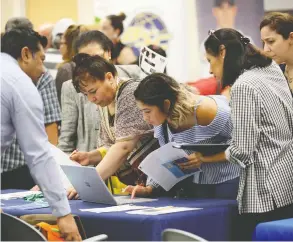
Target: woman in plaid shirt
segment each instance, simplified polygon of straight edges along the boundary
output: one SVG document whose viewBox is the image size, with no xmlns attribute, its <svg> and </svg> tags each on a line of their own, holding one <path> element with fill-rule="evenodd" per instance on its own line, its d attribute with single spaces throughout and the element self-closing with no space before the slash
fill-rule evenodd
<svg viewBox="0 0 293 242">
<path fill-rule="evenodd" d="M 215 32 L 211 31 L 205 43 L 206 57 L 210 64 L 210 73 L 222 82 L 223 88 L 231 86 L 230 101 L 233 128 L 231 145 L 226 151 L 226 159 L 240 166 L 240 180 L 237 200 L 240 214 L 240 225 L 238 233 L 239 239 L 249 240 L 256 225 L 261 222 L 293 217 L 293 164 L 292 160 L 293 154 L 293 100 L 286 80 L 279 66 L 269 58 L 264 56 L 251 44 L 249 39 L 233 29 L 220 29 Z"/>
</svg>

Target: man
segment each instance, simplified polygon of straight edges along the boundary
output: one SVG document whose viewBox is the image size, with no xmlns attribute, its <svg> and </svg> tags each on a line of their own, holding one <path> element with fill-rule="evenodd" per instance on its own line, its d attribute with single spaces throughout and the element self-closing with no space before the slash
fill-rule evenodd
<svg viewBox="0 0 293 242">
<path fill-rule="evenodd" d="M 215 17 L 217 24 L 217 29 L 224 28 L 235 28 L 235 21 L 237 13 L 237 7 L 235 4 L 235 0 L 215 0 L 213 9 L 212 10 L 213 16 Z"/>
<path fill-rule="evenodd" d="M 43 62 L 45 58 L 44 48 L 47 44 L 47 39 L 31 29 L 17 29 L 6 32 L 2 38 L 1 53 L 0 59 L 2 69 L 1 78 L 1 152 L 11 145 L 12 141 L 16 133 L 21 150 L 24 152 L 24 156 L 33 178 L 41 188 L 49 204 L 53 211 L 53 215 L 57 217 L 57 222 L 62 236 L 67 240 L 81 240 L 77 227 L 71 214 L 69 204 L 65 193 L 57 164 L 50 151 L 50 145 L 45 131 L 42 101 L 38 92 L 32 81 L 37 82 L 44 71 Z"/>
<path fill-rule="evenodd" d="M 23 154 L 20 150 L 17 140 L 15 137 L 10 147 L 4 151 L 1 155 L 1 189 L 28 189 L 32 188 L 35 184 L 31 176 L 28 168 L 25 162 Z M 48 71 L 45 71 L 44 75 L 41 76 L 36 85 L 42 99 L 44 107 L 44 120 L 46 132 L 48 136 L 49 140 L 53 145 L 57 145 L 58 139 L 58 125 L 57 123 L 61 121 L 60 109 L 57 97 L 56 87 L 53 78 Z M 21 18 L 13 18 L 8 21 L 5 27 L 7 31 L 18 28 L 33 29 L 33 25 L 29 19 L 25 18 Z M 16 176 L 20 179 L 15 179 Z"/>
</svg>

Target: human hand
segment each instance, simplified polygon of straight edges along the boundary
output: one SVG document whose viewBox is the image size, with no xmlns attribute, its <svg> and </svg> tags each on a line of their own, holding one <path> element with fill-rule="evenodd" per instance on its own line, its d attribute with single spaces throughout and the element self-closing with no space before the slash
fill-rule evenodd
<svg viewBox="0 0 293 242">
<path fill-rule="evenodd" d="M 40 189 L 38 185 L 36 185 L 29 190 L 33 191 L 40 191 Z"/>
<path fill-rule="evenodd" d="M 190 169 L 199 168 L 204 161 L 204 158 L 202 154 L 198 152 L 194 152 L 196 153 L 193 153 L 187 157 L 188 161 L 183 163 L 178 163 L 178 166 L 182 169 Z"/>
<path fill-rule="evenodd" d="M 79 195 L 76 190 L 72 187 L 71 187 L 67 189 L 67 198 L 70 200 L 75 199 L 79 199 Z"/>
<path fill-rule="evenodd" d="M 128 186 L 122 191 L 125 192 L 129 192 L 127 193 L 131 194 L 131 199 L 133 199 L 137 194 L 137 196 L 141 196 L 141 197 L 150 195 L 152 192 L 152 187 L 150 186 L 144 187 L 146 186 L 137 185 L 135 186 Z"/>
<path fill-rule="evenodd" d="M 73 216 L 70 214 L 67 215 L 62 217 L 57 218 L 57 224 L 59 228 L 61 237 L 65 239 L 67 241 L 80 241 L 82 240 L 75 222 Z"/>
<path fill-rule="evenodd" d="M 88 166 L 90 164 L 89 153 L 90 152 L 82 152 L 75 150 L 75 152 L 74 150 L 70 156 L 70 159 L 77 162 L 83 166 Z"/>
</svg>

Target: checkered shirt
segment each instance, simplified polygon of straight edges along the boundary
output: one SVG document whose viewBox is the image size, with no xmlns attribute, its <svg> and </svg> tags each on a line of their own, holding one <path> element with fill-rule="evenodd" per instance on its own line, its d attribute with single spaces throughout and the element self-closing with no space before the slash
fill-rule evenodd
<svg viewBox="0 0 293 242">
<path fill-rule="evenodd" d="M 44 124 L 48 124 L 61 121 L 61 112 L 57 97 L 56 87 L 53 78 L 47 70 L 37 83 L 37 88 L 40 94 L 43 101 L 44 113 Z M 21 151 L 16 139 L 15 137 L 10 147 L 4 151 L 1 155 L 1 173 L 9 171 L 15 169 L 24 165 L 25 163 L 24 155 Z"/>
<path fill-rule="evenodd" d="M 285 78 L 276 63 L 272 63 L 270 66 L 263 68 L 255 68 L 244 72 L 236 81 L 232 87 L 231 92 L 231 99 L 230 103 L 233 127 L 231 146 L 226 150 L 226 156 L 229 161 L 240 165 L 240 182 L 237 200 L 240 213 L 261 213 L 270 211 L 274 209 L 274 202 L 277 207 L 282 207 L 293 203 L 293 100 Z"/>
</svg>

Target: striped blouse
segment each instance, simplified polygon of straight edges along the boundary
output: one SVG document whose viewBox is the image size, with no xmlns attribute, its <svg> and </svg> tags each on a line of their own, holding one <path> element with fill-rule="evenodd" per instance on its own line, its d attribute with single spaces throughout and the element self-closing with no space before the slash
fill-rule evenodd
<svg viewBox="0 0 293 242">
<path fill-rule="evenodd" d="M 206 126 L 196 125 L 189 129 L 181 132 L 176 133 L 172 133 L 168 126 L 168 134 L 169 142 L 201 144 L 230 143 L 232 131 L 232 124 L 230 114 L 230 109 L 229 104 L 225 96 L 219 96 L 213 95 L 215 96 L 208 96 L 211 98 L 217 103 L 218 109 L 216 116 L 210 124 Z M 239 176 L 239 166 L 228 162 L 220 162 L 218 163 L 203 163 L 201 166 L 201 171 L 195 173 L 193 181 L 194 183 L 205 184 L 213 184 L 222 183 L 229 180 L 233 179 Z M 154 136 L 158 139 L 160 146 L 164 146 L 165 142 L 163 128 L 163 124 L 154 128 Z M 155 187 L 158 187 L 158 184 L 151 179 L 148 180 L 148 185 Z M 195 151 L 185 150 L 186 154 L 190 154 Z M 202 99 L 200 99 L 196 105 L 195 110 L 196 110 Z"/>
</svg>

